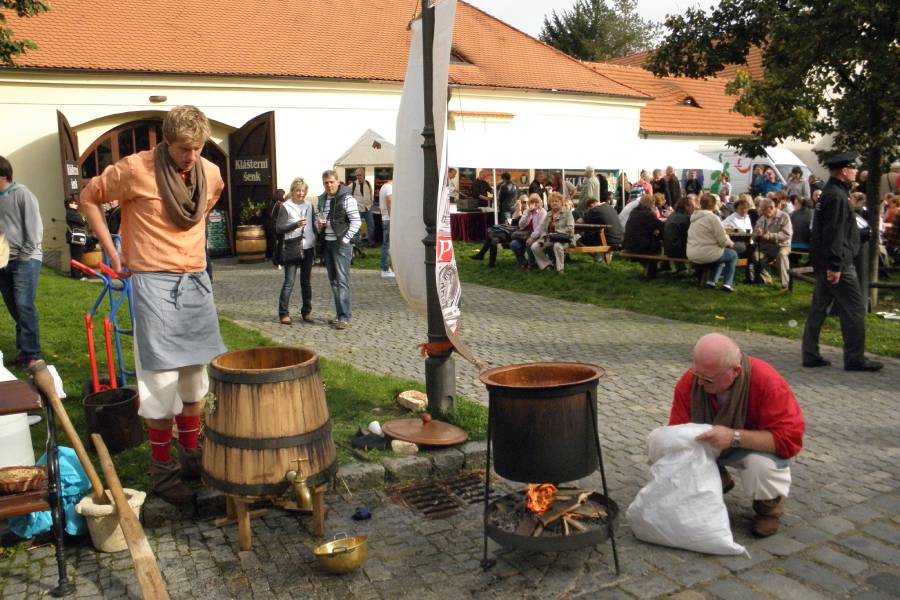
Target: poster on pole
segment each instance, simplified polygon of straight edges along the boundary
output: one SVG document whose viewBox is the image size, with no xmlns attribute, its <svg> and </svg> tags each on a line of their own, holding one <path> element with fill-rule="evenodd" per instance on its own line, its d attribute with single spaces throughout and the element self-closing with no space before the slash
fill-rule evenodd
<svg viewBox="0 0 900 600">
<path fill-rule="evenodd" d="M 427 315 L 425 248 L 422 241 L 426 234 L 423 216 L 424 175 L 423 156 L 424 101 L 422 19 L 417 17 L 410 25 L 411 37 L 407 71 L 397 121 L 393 197 L 391 255 L 393 267 L 401 294 L 408 305 L 422 315 Z M 451 47 L 457 0 L 439 0 L 435 5 L 435 26 L 432 75 L 434 125 L 439 177 L 436 222 L 436 269 L 437 288 L 447 335 L 455 347 L 464 357 L 475 362 L 459 338 L 461 289 L 450 232 L 449 191 L 446 180 L 447 164 L 447 87 Z"/>
</svg>

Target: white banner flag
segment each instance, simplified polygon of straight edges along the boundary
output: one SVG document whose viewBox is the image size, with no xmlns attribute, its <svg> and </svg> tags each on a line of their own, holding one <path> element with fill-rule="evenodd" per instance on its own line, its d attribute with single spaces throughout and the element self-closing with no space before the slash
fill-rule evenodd
<svg viewBox="0 0 900 600">
<path fill-rule="evenodd" d="M 422 241 L 426 234 L 423 217 L 424 171 L 422 145 L 423 141 L 424 113 L 422 19 L 412 21 L 408 66 L 397 121 L 393 191 L 391 257 L 399 289 L 406 302 L 423 316 L 426 312 L 425 248 Z M 441 0 L 435 3 L 435 26 L 432 79 L 434 124 L 438 163 L 438 196 L 436 222 L 436 262 L 435 277 L 447 335 L 461 354 L 472 360 L 458 339 L 461 289 L 451 240 L 448 190 L 446 184 L 446 156 L 447 92 L 450 55 L 457 0 Z"/>
</svg>

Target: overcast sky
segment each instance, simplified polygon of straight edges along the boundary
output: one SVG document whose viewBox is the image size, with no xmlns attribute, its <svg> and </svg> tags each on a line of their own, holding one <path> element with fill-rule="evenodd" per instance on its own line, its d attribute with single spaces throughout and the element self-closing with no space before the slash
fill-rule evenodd
<svg viewBox="0 0 900 600">
<path fill-rule="evenodd" d="M 537 38 L 543 23 L 543 17 L 555 9 L 558 13 L 569 9 L 574 4 L 574 0 L 466 0 L 471 4 L 500 19 L 522 31 Z M 717 3 L 710 0 L 637 0 L 639 11 L 644 18 L 662 22 L 666 14 L 679 13 L 692 6 L 700 6 L 706 9 Z"/>
</svg>

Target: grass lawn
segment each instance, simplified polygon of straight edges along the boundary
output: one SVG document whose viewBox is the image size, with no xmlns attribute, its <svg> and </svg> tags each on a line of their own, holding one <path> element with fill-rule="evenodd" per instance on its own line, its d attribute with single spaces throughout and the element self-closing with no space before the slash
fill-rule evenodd
<svg viewBox="0 0 900 600">
<path fill-rule="evenodd" d="M 456 242 L 454 246 L 462 283 L 471 283 L 619 309 L 740 331 L 749 331 L 797 339 L 801 339 L 813 287 L 805 282 L 797 282 L 793 293 L 759 285 L 742 285 L 743 270 L 739 269 L 735 294 L 699 289 L 693 276 L 662 273 L 653 281 L 644 280 L 640 265 L 615 258 L 610 266 L 596 263 L 588 256 L 569 257 L 564 276 L 553 272 L 522 272 L 517 269 L 512 252 L 504 249 L 498 253 L 497 268 L 487 268 L 487 262 L 468 259 L 481 245 Z M 866 347 L 869 352 L 889 356 L 900 357 L 900 323 L 868 315 Z M 833 317 L 829 317 L 821 333 L 821 343 L 838 347 L 842 346 L 839 321 Z M 366 257 L 353 263 L 358 268 L 379 269 L 380 250 L 368 250 Z M 900 309 L 900 297 L 889 291 L 882 292 L 879 310 Z"/>
<path fill-rule="evenodd" d="M 68 397 L 63 401 L 70 417 L 87 448 L 92 449 L 86 430 L 84 413 L 81 406 L 82 386 L 90 378 L 83 315 L 93 304 L 101 289 L 101 285 L 73 280 L 45 267 L 41 274 L 37 303 L 39 313 L 41 341 L 45 359 L 59 370 Z M 360 428 L 375 420 L 383 421 L 410 414 L 395 403 L 394 399 L 399 392 L 409 389 L 424 390 L 424 386 L 414 382 L 362 372 L 345 363 L 321 359 L 321 377 L 326 382 L 328 407 L 332 418 L 333 435 L 336 442 L 343 443 Z M 138 489 L 149 489 L 146 474 L 149 458 L 149 441 L 142 445 L 115 456 L 114 461 L 123 484 Z M 471 440 L 485 439 L 486 409 L 461 399 L 457 402 L 457 412 L 448 419 L 469 431 Z M 254 331 L 244 329 L 225 319 L 220 319 L 221 332 L 226 345 L 230 350 L 273 345 L 272 341 Z M 7 363 L 16 356 L 14 323 L 4 309 L 0 315 L 0 348 Z M 31 428 L 36 458 L 43 454 L 46 430 L 44 422 Z M 101 322 L 94 325 L 98 356 L 104 357 Z M 338 457 L 341 464 L 357 460 L 348 449 L 338 446 Z M 133 366 L 130 338 L 123 338 L 127 366 Z M 371 459 L 378 461 L 388 453 L 371 452 Z M 20 369 L 10 369 L 23 380 L 29 375 Z M 58 429 L 61 445 L 70 445 L 62 432 Z M 106 369 L 105 358 L 99 358 L 101 372 Z M 106 314 L 105 307 L 100 310 L 101 317 Z M 133 377 L 127 383 L 134 384 Z"/>
</svg>

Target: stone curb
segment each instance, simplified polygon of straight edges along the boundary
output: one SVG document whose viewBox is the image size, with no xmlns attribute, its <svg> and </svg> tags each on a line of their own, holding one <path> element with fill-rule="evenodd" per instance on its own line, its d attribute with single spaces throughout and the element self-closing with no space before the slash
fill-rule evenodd
<svg viewBox="0 0 900 600">
<path fill-rule="evenodd" d="M 401 482 L 424 480 L 433 477 L 446 477 L 463 470 L 484 469 L 486 455 L 486 442 L 468 442 L 457 447 L 433 451 L 423 451 L 416 455 L 386 458 L 382 464 L 361 462 L 343 466 L 338 470 L 336 485 L 339 490 L 348 489 L 353 492 L 381 488 Z M 141 511 L 141 519 L 145 527 L 154 528 L 173 522 L 224 515 L 225 511 L 225 495 L 219 491 L 203 488 L 198 493 L 195 505 L 174 506 L 152 495 L 148 497 Z"/>
</svg>

